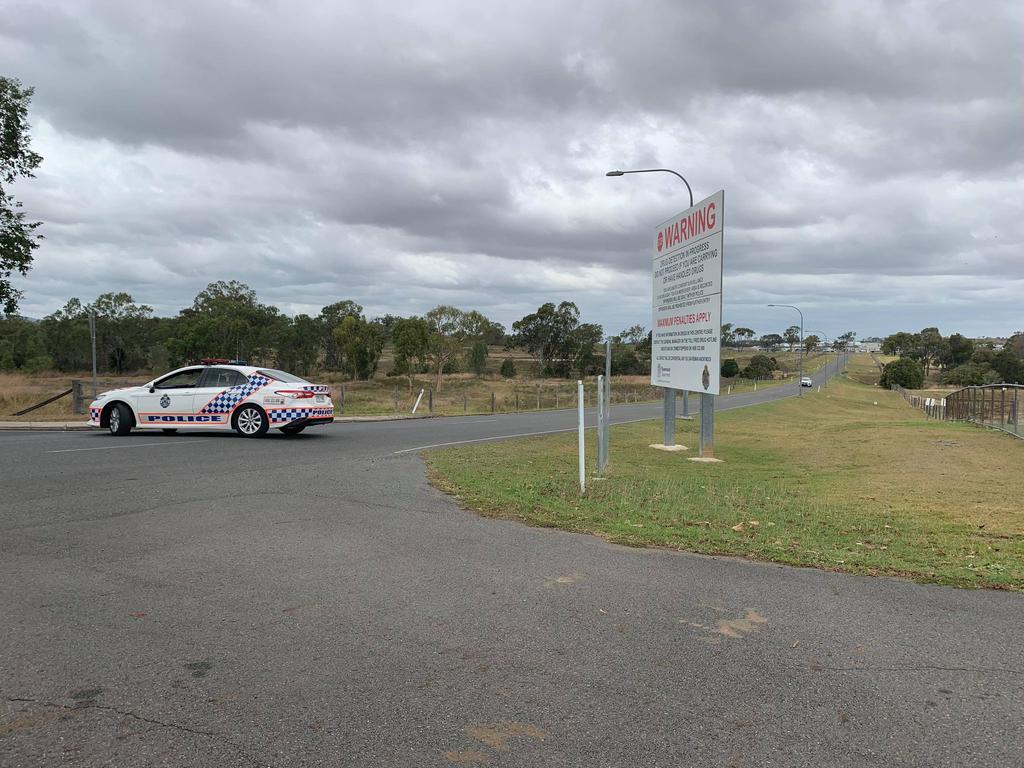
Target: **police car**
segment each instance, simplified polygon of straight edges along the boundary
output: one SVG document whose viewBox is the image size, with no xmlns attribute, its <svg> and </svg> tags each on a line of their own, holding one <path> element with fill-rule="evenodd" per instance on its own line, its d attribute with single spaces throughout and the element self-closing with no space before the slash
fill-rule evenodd
<svg viewBox="0 0 1024 768">
<path fill-rule="evenodd" d="M 311 383 L 297 376 L 276 369 L 249 366 L 236 361 L 205 359 L 200 364 L 176 369 L 141 386 L 112 390 L 99 395 L 90 406 L 90 426 L 107 429 L 112 435 L 126 435 L 133 429 L 160 429 L 169 434 L 188 427 L 234 430 L 244 437 L 260 437 L 273 428 L 287 435 L 297 434 L 307 427 L 333 422 L 334 412 L 329 386 Z"/>
</svg>

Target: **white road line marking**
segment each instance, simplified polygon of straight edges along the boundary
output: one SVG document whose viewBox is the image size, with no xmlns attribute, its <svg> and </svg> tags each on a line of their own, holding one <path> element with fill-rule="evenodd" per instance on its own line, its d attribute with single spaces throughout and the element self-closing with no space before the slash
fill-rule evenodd
<svg viewBox="0 0 1024 768">
<path fill-rule="evenodd" d="M 577 427 L 573 426 L 568 428 L 507 435 L 503 435 L 434 444 L 405 449 L 393 452 L 394 455 L 436 448 L 497 440 L 570 432 L 575 432 Z M 625 424 L 652 420 L 659 417 L 653 416 L 646 418 L 613 422 L 613 426 L 619 424 Z"/>
<path fill-rule="evenodd" d="M 65 449 L 47 451 L 47 453 L 55 453 L 102 450 L 159 446 L 182 445 L 193 443 L 207 442 L 203 440 L 180 441 L 172 439 L 161 443 L 147 443 L 127 445 L 104 446 L 87 448 Z"/>
</svg>

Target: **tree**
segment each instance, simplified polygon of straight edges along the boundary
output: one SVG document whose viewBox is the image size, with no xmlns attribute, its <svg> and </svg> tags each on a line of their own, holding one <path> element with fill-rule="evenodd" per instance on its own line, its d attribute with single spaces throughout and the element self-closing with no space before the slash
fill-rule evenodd
<svg viewBox="0 0 1024 768">
<path fill-rule="evenodd" d="M 804 338 L 803 346 L 806 353 L 809 354 L 818 346 L 821 340 L 817 335 L 812 334 Z"/>
<path fill-rule="evenodd" d="M 467 355 L 467 366 L 469 370 L 479 377 L 485 373 L 489 352 L 487 342 L 481 339 L 472 344 Z"/>
<path fill-rule="evenodd" d="M 466 312 L 450 305 L 440 305 L 430 310 L 425 317 L 429 329 L 428 336 L 428 353 L 436 372 L 436 389 L 440 393 L 442 385 L 442 376 L 445 366 L 459 354 L 467 344 L 484 336 L 491 322 L 477 311 Z"/>
<path fill-rule="evenodd" d="M 721 346 L 734 346 L 736 338 L 736 333 L 733 329 L 733 323 L 725 323 L 721 325 L 720 334 L 720 342 Z"/>
<path fill-rule="evenodd" d="M 319 319 L 305 314 L 300 314 L 291 319 L 281 314 L 278 319 L 278 330 L 275 336 L 275 358 L 277 367 L 304 376 L 309 374 L 319 361 L 322 346 Z"/>
<path fill-rule="evenodd" d="M 852 331 L 847 331 L 839 336 L 834 343 L 834 348 L 844 350 L 851 346 L 856 336 L 856 332 Z"/>
<path fill-rule="evenodd" d="M 354 317 L 350 315 L 344 318 L 340 324 L 333 332 L 342 360 L 342 367 L 352 378 L 366 380 L 372 378 L 377 368 L 387 335 L 387 329 L 377 321 L 368 321 L 362 317 Z"/>
<path fill-rule="evenodd" d="M 789 327 L 784 331 L 783 336 L 784 341 L 788 344 L 791 353 L 795 345 L 801 342 L 801 328 L 797 324 Z"/>
<path fill-rule="evenodd" d="M 600 358 L 595 352 L 595 347 L 601 344 L 603 336 L 603 329 L 600 325 L 585 323 L 576 327 L 570 334 L 569 347 L 569 358 L 575 371 L 583 378 L 591 372 L 600 369 Z"/>
<path fill-rule="evenodd" d="M 539 307 L 537 311 L 513 323 L 513 334 L 506 344 L 522 347 L 533 354 L 537 355 L 542 369 L 550 366 L 552 371 L 564 376 L 568 376 L 572 361 L 572 334 L 579 325 L 579 309 L 573 302 L 561 302 L 557 307 L 549 302 Z"/>
<path fill-rule="evenodd" d="M 97 358 L 107 362 L 106 367 L 118 373 L 145 367 L 148 361 L 147 354 L 151 344 L 151 323 L 152 307 L 135 303 L 131 295 L 121 292 L 101 294 L 93 304 L 85 308 L 86 314 L 91 313 L 96 316 Z"/>
<path fill-rule="evenodd" d="M 622 331 L 618 336 L 621 343 L 637 345 L 643 342 L 647 334 L 645 328 L 641 325 L 634 325 Z"/>
<path fill-rule="evenodd" d="M 45 338 L 41 324 L 16 316 L 0 317 L 0 370 L 14 370 L 28 368 L 31 361 L 43 358 L 49 359 L 46 350 Z"/>
<path fill-rule="evenodd" d="M 194 362 L 201 357 L 221 357 L 245 359 L 253 364 L 272 359 L 275 346 L 275 334 L 279 330 L 281 313 L 277 308 L 259 303 L 255 291 L 243 283 L 231 280 L 211 283 L 195 297 L 192 307 L 182 310 L 177 318 L 174 335 L 166 342 L 179 363 Z"/>
<path fill-rule="evenodd" d="M 925 364 L 925 375 L 929 374 L 931 365 L 937 363 L 944 353 L 946 343 L 936 327 L 924 328 L 918 335 L 919 341 L 914 357 Z"/>
<path fill-rule="evenodd" d="M 974 351 L 974 341 L 958 333 L 954 333 L 949 336 L 944 347 L 939 361 L 944 368 L 951 368 L 959 366 L 969 361 Z"/>
<path fill-rule="evenodd" d="M 997 373 L 1002 383 L 1024 383 L 1024 360 L 1017 356 L 1012 349 L 1007 347 L 995 354 L 992 361 L 992 367 Z"/>
<path fill-rule="evenodd" d="M 396 358 L 396 365 L 404 369 L 408 377 L 411 393 L 413 389 L 413 376 L 423 365 L 429 353 L 429 339 L 430 327 L 426 320 L 420 317 L 412 317 L 399 320 L 394 324 L 391 332 Z"/>
<path fill-rule="evenodd" d="M 9 279 L 15 272 L 26 276 L 34 259 L 32 253 L 39 245 L 40 235 L 32 234 L 42 223 L 26 221 L 24 213 L 19 210 L 23 204 L 13 197 L 8 188 L 18 178 L 33 178 L 35 169 L 41 164 L 43 158 L 30 149 L 31 138 L 29 133 L 28 108 L 35 89 L 22 87 L 17 79 L 0 77 L 0 304 L 7 315 L 16 312 L 21 293 L 13 288 Z"/>
<path fill-rule="evenodd" d="M 908 354 L 914 349 L 919 346 L 920 341 L 916 334 L 912 334 L 901 331 L 886 337 L 881 344 L 881 350 L 884 354 L 894 356 L 903 356 Z"/>
<path fill-rule="evenodd" d="M 732 378 L 738 375 L 740 371 L 740 368 L 737 362 L 734 358 L 728 358 L 723 361 L 719 371 L 722 378 Z"/>
<path fill-rule="evenodd" d="M 70 298 L 63 308 L 44 318 L 41 323 L 47 349 L 57 369 L 63 371 L 87 370 L 91 365 L 91 344 L 88 320 L 88 310 L 78 298 Z"/>
<path fill-rule="evenodd" d="M 778 334 L 767 334 L 761 336 L 760 342 L 762 347 L 768 351 L 773 351 L 775 350 L 784 343 L 784 337 Z"/>
<path fill-rule="evenodd" d="M 342 366 L 341 352 L 338 347 L 335 331 L 346 317 L 363 318 L 363 307 L 354 301 L 348 300 L 342 300 L 323 307 L 319 315 L 318 320 L 324 351 L 324 366 L 329 370 L 340 370 Z"/>
<path fill-rule="evenodd" d="M 746 327 L 738 327 L 733 331 L 736 337 L 748 342 L 756 335 L 755 331 Z"/>
<path fill-rule="evenodd" d="M 513 378 L 516 374 L 516 368 L 514 360 L 511 358 L 506 358 L 502 363 L 500 371 L 501 376 L 505 378 Z"/>
<path fill-rule="evenodd" d="M 740 373 L 743 378 L 754 379 L 759 379 L 768 378 L 778 367 L 777 363 L 774 358 L 761 354 L 753 356 L 747 366 L 744 367 Z"/>
<path fill-rule="evenodd" d="M 918 362 L 907 357 L 903 357 L 885 365 L 880 379 L 880 385 L 889 389 L 892 385 L 898 385 L 908 389 L 918 389 L 923 386 L 924 378 L 924 371 Z"/>
</svg>

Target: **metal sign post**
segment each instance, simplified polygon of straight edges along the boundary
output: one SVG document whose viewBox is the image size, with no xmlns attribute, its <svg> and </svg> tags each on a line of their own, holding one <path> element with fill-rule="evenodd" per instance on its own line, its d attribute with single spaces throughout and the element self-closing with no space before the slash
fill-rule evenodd
<svg viewBox="0 0 1024 768">
<path fill-rule="evenodd" d="M 91 340 L 92 365 L 92 369 L 93 401 L 97 396 L 97 367 L 96 344 L 96 320 L 95 313 L 89 313 L 89 324 Z"/>
<path fill-rule="evenodd" d="M 580 493 L 585 492 L 585 449 L 584 426 L 584 389 L 582 380 L 578 380 L 577 385 L 577 406 L 578 426 L 578 462 Z"/>
<path fill-rule="evenodd" d="M 598 375 L 597 380 L 598 422 L 597 428 L 598 442 L 597 465 L 597 475 L 602 476 L 607 460 L 607 436 L 606 432 L 607 416 L 605 394 L 606 380 L 603 375 Z"/>
</svg>

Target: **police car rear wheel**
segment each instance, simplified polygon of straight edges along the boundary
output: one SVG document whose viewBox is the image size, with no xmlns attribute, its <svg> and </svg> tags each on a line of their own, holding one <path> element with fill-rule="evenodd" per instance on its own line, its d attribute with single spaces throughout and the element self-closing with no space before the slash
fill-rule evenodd
<svg viewBox="0 0 1024 768">
<path fill-rule="evenodd" d="M 110 434 L 117 436 L 127 435 L 131 431 L 132 425 L 132 416 L 130 410 L 122 404 L 117 403 L 111 409 L 108 418 L 108 427 Z"/>
<path fill-rule="evenodd" d="M 252 405 L 245 405 L 236 412 L 234 419 L 234 427 L 237 432 L 244 437 L 256 437 L 263 436 L 268 431 L 269 427 L 266 415 L 259 407 Z"/>
</svg>

